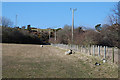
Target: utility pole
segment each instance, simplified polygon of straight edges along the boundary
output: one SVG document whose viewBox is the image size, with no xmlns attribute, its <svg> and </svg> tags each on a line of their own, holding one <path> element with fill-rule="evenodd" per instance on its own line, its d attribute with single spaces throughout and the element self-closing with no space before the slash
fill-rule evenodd
<svg viewBox="0 0 120 80">
<path fill-rule="evenodd" d="M 73 44 L 74 35 L 73 37 L 74 33 L 74 11 L 78 10 L 76 8 L 74 9 L 70 8 L 71 11 L 72 9 L 72 42 Z"/>
<path fill-rule="evenodd" d="M 49 40 L 50 38 L 50 27 L 49 29 Z"/>
<path fill-rule="evenodd" d="M 17 27 L 17 14 L 16 17 L 16 22 L 15 26 Z"/>
<path fill-rule="evenodd" d="M 55 30 L 55 42 L 56 40 L 56 28 Z"/>
</svg>

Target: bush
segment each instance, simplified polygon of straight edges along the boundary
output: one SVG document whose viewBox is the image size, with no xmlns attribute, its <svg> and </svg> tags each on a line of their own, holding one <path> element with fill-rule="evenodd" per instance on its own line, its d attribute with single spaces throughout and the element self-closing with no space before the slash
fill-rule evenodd
<svg viewBox="0 0 120 80">
<path fill-rule="evenodd" d="M 19 30 L 14 28 L 6 27 L 2 27 L 2 42 L 5 43 L 27 43 L 38 44 L 42 44 L 45 42 L 41 39 L 43 38 L 38 38 L 38 36 L 33 34 L 34 33 L 29 33 L 29 31 L 27 30 L 21 29 Z"/>
</svg>

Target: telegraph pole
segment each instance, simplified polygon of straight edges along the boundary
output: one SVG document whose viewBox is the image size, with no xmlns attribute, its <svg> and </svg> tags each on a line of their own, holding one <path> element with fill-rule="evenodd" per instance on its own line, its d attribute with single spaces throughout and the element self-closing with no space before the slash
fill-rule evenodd
<svg viewBox="0 0 120 80">
<path fill-rule="evenodd" d="M 56 33 L 57 27 L 54 27 L 55 33 L 54 31 L 54 36 L 55 42 L 57 39 L 57 31 Z"/>
<path fill-rule="evenodd" d="M 49 29 L 49 40 L 50 38 L 50 27 Z"/>
<path fill-rule="evenodd" d="M 56 28 L 55 30 L 55 42 L 56 40 Z"/>
<path fill-rule="evenodd" d="M 16 17 L 16 22 L 15 26 L 17 27 L 17 14 Z"/>
<path fill-rule="evenodd" d="M 74 35 L 73 37 L 74 33 L 74 11 L 78 10 L 76 8 L 74 9 L 70 8 L 71 11 L 72 9 L 72 42 L 73 44 Z"/>
</svg>

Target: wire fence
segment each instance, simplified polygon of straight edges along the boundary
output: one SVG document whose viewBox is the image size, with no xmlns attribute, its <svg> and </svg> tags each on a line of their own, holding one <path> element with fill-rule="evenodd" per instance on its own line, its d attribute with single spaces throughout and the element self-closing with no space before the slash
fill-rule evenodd
<svg viewBox="0 0 120 80">
<path fill-rule="evenodd" d="M 93 45 L 89 46 L 91 45 L 86 46 L 82 45 L 74 45 L 68 44 L 70 45 L 62 44 L 52 44 L 50 45 L 54 46 L 64 49 L 72 49 L 74 51 L 78 51 L 78 52 L 90 55 L 99 57 L 105 59 L 110 62 L 112 62 L 118 64 L 118 51 L 119 49 L 115 47 L 101 46 Z"/>
</svg>

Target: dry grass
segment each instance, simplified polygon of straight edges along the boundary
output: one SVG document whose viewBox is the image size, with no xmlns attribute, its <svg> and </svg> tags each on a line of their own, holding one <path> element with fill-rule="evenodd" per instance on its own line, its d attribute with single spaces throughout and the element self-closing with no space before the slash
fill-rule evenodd
<svg viewBox="0 0 120 80">
<path fill-rule="evenodd" d="M 3 58 L 2 62 L 3 62 L 2 70 L 3 78 L 117 78 L 118 76 L 118 69 L 116 64 L 111 63 L 106 63 L 104 64 L 98 59 L 96 57 L 88 56 L 84 54 L 77 53 L 72 55 L 64 55 L 64 53 L 66 50 L 61 49 L 48 45 L 44 45 L 44 47 L 40 47 L 40 45 L 21 44 L 2 44 L 2 52 Z M 101 63 L 103 65 L 97 66 L 93 65 L 96 61 Z"/>
</svg>

